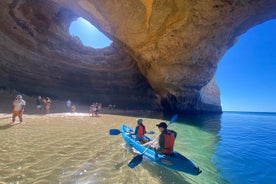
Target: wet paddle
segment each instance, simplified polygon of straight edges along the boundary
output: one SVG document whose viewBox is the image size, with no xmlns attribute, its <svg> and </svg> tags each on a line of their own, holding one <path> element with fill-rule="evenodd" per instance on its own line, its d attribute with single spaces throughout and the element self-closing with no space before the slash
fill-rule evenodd
<svg viewBox="0 0 276 184">
<path fill-rule="evenodd" d="M 143 151 L 144 152 L 140 154 L 135 156 L 128 164 L 129 167 L 133 169 L 134 168 L 142 162 L 143 158 L 143 156 L 145 153 L 150 147 L 150 145 L 148 145 L 146 149 Z M 168 126 L 175 122 L 178 116 L 176 113 L 171 119 L 169 124 Z M 155 142 L 156 140 L 159 136 L 158 134 L 158 136 L 151 142 Z"/>
<path fill-rule="evenodd" d="M 121 133 L 123 133 L 118 129 L 110 129 L 109 132 L 110 135 L 117 135 Z M 148 131 L 150 132 L 146 132 L 146 134 L 153 134 L 156 132 L 152 131 Z"/>
</svg>

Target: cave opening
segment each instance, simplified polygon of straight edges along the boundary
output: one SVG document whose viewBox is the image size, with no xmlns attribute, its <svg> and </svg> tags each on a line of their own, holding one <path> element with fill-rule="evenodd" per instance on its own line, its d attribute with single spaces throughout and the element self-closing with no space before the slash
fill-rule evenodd
<svg viewBox="0 0 276 184">
<path fill-rule="evenodd" d="M 111 40 L 101 32 L 93 25 L 88 21 L 85 19 L 81 17 L 80 17 L 75 21 L 71 22 L 69 29 L 71 36 L 75 36 L 79 38 L 83 44 L 83 45 L 94 48 L 99 49 L 107 47 L 112 43 L 112 40 Z"/>
<path fill-rule="evenodd" d="M 259 112 L 276 112 L 276 100 L 275 96 L 276 92 L 276 51 L 275 53 L 276 47 L 276 20 L 271 20 L 255 26 L 242 35 L 236 44 L 227 51 L 219 63 L 217 72 L 216 73 L 216 80 L 220 90 L 221 100 L 221 104 L 223 111 L 236 111 Z"/>
</svg>

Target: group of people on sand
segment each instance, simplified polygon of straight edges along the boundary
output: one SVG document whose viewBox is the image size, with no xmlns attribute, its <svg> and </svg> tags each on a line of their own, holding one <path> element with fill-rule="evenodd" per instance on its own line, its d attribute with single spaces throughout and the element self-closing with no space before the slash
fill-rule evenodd
<svg viewBox="0 0 276 184">
<path fill-rule="evenodd" d="M 12 120 L 13 124 L 15 121 L 15 119 L 18 115 L 19 121 L 19 123 L 23 123 L 23 115 L 24 109 L 26 105 L 26 101 L 22 98 L 22 95 L 18 94 L 16 97 L 12 104 L 13 104 L 12 116 Z M 47 114 L 50 113 L 50 109 L 52 101 L 51 100 L 49 97 L 43 98 L 40 96 L 38 96 L 36 100 L 36 106 L 37 110 L 41 111 L 43 108 Z M 102 104 L 97 102 L 95 102 L 91 104 L 89 108 L 89 116 L 93 117 L 94 116 L 99 116 L 99 113 L 102 107 Z M 66 105 L 67 109 L 71 111 L 71 113 L 75 113 L 76 111 L 76 105 L 72 105 L 72 101 L 69 99 L 66 101 Z"/>
<path fill-rule="evenodd" d="M 42 104 L 44 104 L 44 108 L 46 113 L 49 113 L 50 111 L 51 103 L 52 103 L 50 98 L 48 97 L 47 96 L 44 100 L 41 96 L 38 96 L 37 100 L 36 98 L 36 106 L 38 110 L 42 110 Z"/>
<path fill-rule="evenodd" d="M 137 125 L 134 132 L 131 132 L 129 133 L 130 135 L 135 137 L 136 141 L 138 141 L 144 146 L 151 146 L 157 154 L 163 154 L 172 156 L 174 151 L 174 144 L 177 134 L 175 131 L 167 129 L 168 125 L 164 122 L 160 122 L 159 124 L 156 124 L 160 133 L 160 135 L 153 140 L 148 142 L 147 141 L 144 137 L 146 132 L 146 128 L 144 124 L 143 125 L 143 120 L 142 118 L 138 118 L 137 121 Z"/>
<path fill-rule="evenodd" d="M 15 123 L 15 120 L 18 115 L 19 121 L 19 123 L 23 123 L 23 113 L 26 105 L 26 101 L 23 99 L 22 95 L 18 94 L 15 99 L 12 103 L 13 107 L 12 114 L 12 123 Z M 42 110 L 42 104 L 44 104 L 44 108 L 47 114 L 48 113 L 50 112 L 51 101 L 49 97 L 46 97 L 44 100 L 41 96 L 37 96 L 39 97 L 36 100 L 36 107 L 38 110 Z"/>
<path fill-rule="evenodd" d="M 99 113 L 102 107 L 102 103 L 94 102 L 90 105 L 89 110 L 89 116 L 91 117 L 95 116 L 99 116 Z"/>
</svg>

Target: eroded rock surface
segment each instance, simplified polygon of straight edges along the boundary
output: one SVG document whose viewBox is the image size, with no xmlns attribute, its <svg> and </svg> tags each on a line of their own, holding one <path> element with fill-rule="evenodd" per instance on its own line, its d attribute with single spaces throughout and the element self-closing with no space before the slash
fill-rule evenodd
<svg viewBox="0 0 276 184">
<path fill-rule="evenodd" d="M 100 101 L 105 104 L 114 103 L 122 107 L 139 107 L 155 109 L 161 108 L 166 112 L 221 112 L 220 94 L 214 78 L 218 62 L 226 51 L 235 43 L 239 36 L 252 27 L 265 21 L 276 18 L 276 0 L 227 0 L 223 1 L 215 0 L 185 0 L 181 1 L 175 0 L 168 1 L 138 0 L 119 1 L 109 0 L 100 1 L 84 0 L 79 1 L 67 0 L 9 0 L 0 2 L 1 11 L 0 16 L 0 88 L 13 88 L 28 94 L 53 96 L 59 98 L 69 98 L 88 102 L 95 101 Z M 69 24 L 79 17 L 84 17 L 114 41 L 110 47 L 103 49 L 95 49 L 83 46 L 78 39 L 69 36 Z"/>
</svg>

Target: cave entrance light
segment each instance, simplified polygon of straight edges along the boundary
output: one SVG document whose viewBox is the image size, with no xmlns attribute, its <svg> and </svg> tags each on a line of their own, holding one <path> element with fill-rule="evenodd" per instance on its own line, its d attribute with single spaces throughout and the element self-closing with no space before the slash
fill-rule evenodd
<svg viewBox="0 0 276 184">
<path fill-rule="evenodd" d="M 76 36 L 80 39 L 83 44 L 83 45 L 88 46 L 94 48 L 104 48 L 110 46 L 110 44 L 113 42 L 102 33 L 94 26 L 89 22 L 83 18 L 81 17 L 80 16 L 77 20 L 72 22 L 69 28 L 69 33 L 70 31 L 71 36 Z"/>
</svg>

